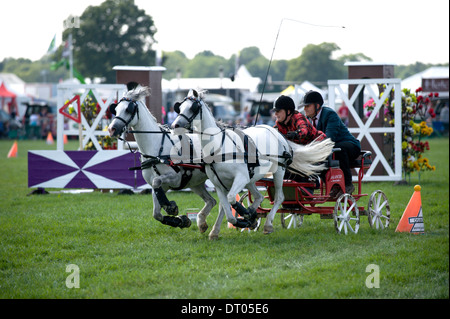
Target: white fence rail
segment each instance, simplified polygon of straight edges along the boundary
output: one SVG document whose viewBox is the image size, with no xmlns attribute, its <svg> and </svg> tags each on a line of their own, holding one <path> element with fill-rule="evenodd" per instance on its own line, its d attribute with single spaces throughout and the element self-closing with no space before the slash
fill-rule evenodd
<svg viewBox="0 0 450 319">
<path fill-rule="evenodd" d="M 337 110 L 336 101 L 341 100 L 349 109 L 349 111 L 358 126 L 349 128 L 349 132 L 357 134 L 357 139 L 361 141 L 366 138 L 373 150 L 371 167 L 364 176 L 364 181 L 397 181 L 402 179 L 402 150 L 401 145 L 402 141 L 401 120 L 401 79 L 352 79 L 350 80 L 328 80 L 328 101 L 331 108 Z M 385 85 L 384 92 L 390 93 L 394 89 L 394 98 L 393 102 L 395 106 L 394 114 L 395 122 L 395 127 L 376 126 L 374 120 L 379 114 L 384 101 L 386 99 L 386 95 L 380 98 L 379 93 L 377 89 L 378 85 Z M 393 166 L 392 168 L 379 146 L 375 141 L 372 134 L 385 133 L 394 134 L 394 157 Z M 363 90 L 367 99 L 373 98 L 376 105 L 365 123 L 363 122 L 356 110 L 354 104 L 359 95 Z M 378 165 L 382 165 L 388 175 L 375 175 L 374 170 Z M 349 96 L 348 86 L 353 85 L 356 87 L 352 95 Z M 355 175 L 352 179 L 356 180 Z"/>
<path fill-rule="evenodd" d="M 109 105 L 114 101 L 119 99 L 126 90 L 126 86 L 122 84 L 61 84 L 57 86 L 57 101 L 58 105 L 57 120 L 57 150 L 61 151 L 64 150 L 64 144 L 63 139 L 64 135 L 71 136 L 80 136 L 80 131 L 72 128 L 65 128 L 64 122 L 65 116 L 58 111 L 63 108 L 66 102 L 72 100 L 78 93 L 80 96 L 80 104 L 84 102 L 90 91 L 91 92 L 100 106 L 100 111 L 95 118 L 91 126 L 87 121 L 82 112 L 81 112 L 81 123 L 83 128 L 81 134 L 80 148 L 83 149 L 91 140 L 97 151 L 103 150 L 98 141 L 97 136 L 106 136 L 110 134 L 105 131 L 96 129 L 101 122 Z M 123 143 L 117 143 L 118 150 L 123 150 Z M 69 119 L 69 123 L 74 121 Z"/>
</svg>

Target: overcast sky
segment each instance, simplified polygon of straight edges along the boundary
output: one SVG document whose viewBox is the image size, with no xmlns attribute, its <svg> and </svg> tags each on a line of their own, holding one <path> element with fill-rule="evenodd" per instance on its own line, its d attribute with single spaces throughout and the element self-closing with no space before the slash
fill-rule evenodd
<svg viewBox="0 0 450 319">
<path fill-rule="evenodd" d="M 418 62 L 438 64 L 449 62 L 449 0 L 379 0 L 375 1 L 359 0 L 316 0 L 312 1 L 298 0 L 230 0 L 224 1 L 208 0 L 136 0 L 135 4 L 153 18 L 158 31 L 155 36 L 160 50 L 167 51 L 181 50 L 191 59 L 199 52 L 209 50 L 228 59 L 233 54 L 246 47 L 257 46 L 266 57 L 270 59 L 278 31 L 281 27 L 273 59 L 291 59 L 299 56 L 303 48 L 310 43 L 334 42 L 341 48 L 334 56 L 352 53 L 363 53 L 377 62 L 392 63 L 400 65 Z M 55 33 L 59 45 L 62 40 L 63 22 L 69 15 L 80 16 L 89 5 L 98 6 L 104 0 L 38 0 L 2 0 L 2 13 L 0 19 L 0 61 L 6 57 L 38 59 L 45 54 Z M 287 19 L 299 20 L 304 23 L 295 22 Z"/>
</svg>

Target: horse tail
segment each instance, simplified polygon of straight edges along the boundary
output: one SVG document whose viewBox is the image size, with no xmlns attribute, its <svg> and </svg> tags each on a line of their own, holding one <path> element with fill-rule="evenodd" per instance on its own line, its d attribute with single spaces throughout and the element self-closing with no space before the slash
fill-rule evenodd
<svg viewBox="0 0 450 319">
<path fill-rule="evenodd" d="M 306 145 L 297 144 L 290 141 L 288 143 L 293 151 L 293 155 L 292 162 L 287 168 L 289 171 L 291 167 L 294 173 L 301 173 L 307 176 L 318 174 L 326 168 L 324 163 L 320 164 L 318 163 L 324 162 L 331 153 L 334 146 L 334 142 L 329 138 L 322 141 L 318 141 L 316 140 Z"/>
</svg>

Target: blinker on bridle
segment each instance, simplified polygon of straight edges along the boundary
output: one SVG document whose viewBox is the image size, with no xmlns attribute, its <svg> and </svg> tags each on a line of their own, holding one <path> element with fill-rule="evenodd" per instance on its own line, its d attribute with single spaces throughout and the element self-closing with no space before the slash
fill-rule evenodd
<svg viewBox="0 0 450 319">
<path fill-rule="evenodd" d="M 115 115 L 115 119 L 117 119 L 125 123 L 124 130 L 125 130 L 129 123 L 132 121 L 136 114 L 137 114 L 139 120 L 139 109 L 136 101 L 135 100 L 123 97 L 118 103 L 114 103 L 109 106 L 109 109 L 112 114 Z M 119 116 L 116 116 L 116 110 L 117 105 L 121 103 L 123 101 L 125 101 L 129 102 L 127 107 L 126 112 L 131 114 L 131 116 L 128 121 Z"/>
<path fill-rule="evenodd" d="M 191 97 L 187 97 L 182 101 L 184 102 L 176 102 L 174 105 L 174 111 L 187 120 L 188 124 L 191 124 L 195 117 L 200 113 L 201 116 L 201 109 L 202 111 L 201 105 L 201 101 L 198 99 Z M 180 108 L 181 104 L 185 102 L 187 100 L 189 100 L 193 102 L 190 108 L 192 115 L 188 117 L 180 112 Z"/>
</svg>

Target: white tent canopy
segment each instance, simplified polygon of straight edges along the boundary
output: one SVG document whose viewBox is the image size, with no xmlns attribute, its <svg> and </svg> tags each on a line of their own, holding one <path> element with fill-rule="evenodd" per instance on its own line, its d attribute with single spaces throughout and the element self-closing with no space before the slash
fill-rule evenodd
<svg viewBox="0 0 450 319">
<path fill-rule="evenodd" d="M 166 80 L 162 81 L 162 89 L 165 91 L 171 91 L 195 89 L 204 89 L 208 90 L 219 89 L 234 89 L 243 90 L 251 92 L 257 92 L 261 79 L 258 77 L 252 77 L 244 65 L 241 65 L 236 74 L 234 82 L 229 77 L 203 78 L 185 78 Z"/>
</svg>

